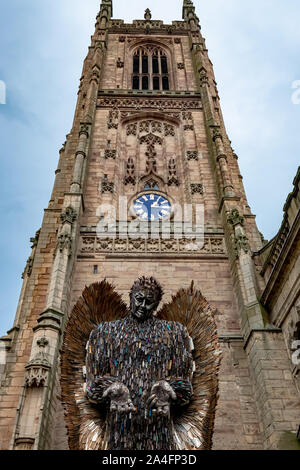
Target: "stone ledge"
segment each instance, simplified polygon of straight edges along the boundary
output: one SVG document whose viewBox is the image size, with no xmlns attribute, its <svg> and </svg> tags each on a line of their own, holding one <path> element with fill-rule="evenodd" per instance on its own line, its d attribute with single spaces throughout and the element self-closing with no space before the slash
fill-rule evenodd
<svg viewBox="0 0 300 470">
<path fill-rule="evenodd" d="M 253 334 L 258 332 L 261 333 L 282 333 L 282 329 L 274 327 L 272 328 L 263 328 L 251 329 L 246 339 L 245 338 L 244 349 L 246 350 L 248 344 Z"/>
</svg>

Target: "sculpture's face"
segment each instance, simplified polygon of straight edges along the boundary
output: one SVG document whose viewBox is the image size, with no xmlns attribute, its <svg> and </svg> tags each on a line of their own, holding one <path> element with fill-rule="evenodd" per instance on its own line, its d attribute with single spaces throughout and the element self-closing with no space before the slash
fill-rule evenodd
<svg viewBox="0 0 300 470">
<path fill-rule="evenodd" d="M 131 312 L 133 316 L 140 320 L 144 320 L 151 317 L 153 313 L 156 309 L 158 305 L 157 299 L 153 292 L 140 290 L 140 291 L 133 293 L 131 301 Z"/>
</svg>

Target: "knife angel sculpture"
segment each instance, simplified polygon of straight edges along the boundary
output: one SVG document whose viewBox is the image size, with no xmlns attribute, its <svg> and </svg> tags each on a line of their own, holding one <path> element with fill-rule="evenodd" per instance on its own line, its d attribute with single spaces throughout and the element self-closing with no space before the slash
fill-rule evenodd
<svg viewBox="0 0 300 470">
<path fill-rule="evenodd" d="M 193 283 L 189 289 L 180 289 L 170 303 L 164 305 L 160 311 L 156 312 L 163 294 L 161 286 L 154 278 L 140 277 L 134 284 L 130 293 L 130 310 L 124 303 L 114 287 L 105 280 L 87 287 L 73 309 L 66 327 L 61 355 L 61 386 L 70 450 L 207 450 L 211 449 L 218 390 L 218 376 L 221 354 L 214 317 L 214 312 L 199 290 L 195 289 Z"/>
</svg>

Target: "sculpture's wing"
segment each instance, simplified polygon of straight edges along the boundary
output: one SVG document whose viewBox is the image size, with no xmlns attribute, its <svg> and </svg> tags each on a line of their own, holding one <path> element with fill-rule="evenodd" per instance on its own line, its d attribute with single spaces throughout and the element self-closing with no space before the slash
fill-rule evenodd
<svg viewBox="0 0 300 470">
<path fill-rule="evenodd" d="M 190 289 L 180 289 L 169 304 L 164 305 L 157 315 L 160 319 L 179 322 L 185 326 L 194 344 L 194 350 L 193 354 L 196 368 L 193 377 L 193 387 L 194 395 L 191 403 L 180 412 L 174 419 L 175 442 L 178 450 L 211 450 L 215 413 L 218 394 L 218 375 L 221 358 L 221 353 L 214 316 L 214 311 L 210 306 L 199 290 L 195 289 L 192 282 Z"/>
<path fill-rule="evenodd" d="M 73 309 L 65 329 L 64 339 L 61 354 L 61 378 L 62 400 L 65 411 L 65 419 L 68 432 L 70 450 L 99 449 L 105 449 L 105 425 L 104 418 L 99 410 L 91 405 L 85 396 L 85 382 L 84 377 L 86 350 L 86 346 L 90 333 L 98 324 L 123 318 L 128 314 L 127 307 L 115 290 L 113 286 L 104 280 L 100 283 L 95 283 L 86 288 Z"/>
</svg>

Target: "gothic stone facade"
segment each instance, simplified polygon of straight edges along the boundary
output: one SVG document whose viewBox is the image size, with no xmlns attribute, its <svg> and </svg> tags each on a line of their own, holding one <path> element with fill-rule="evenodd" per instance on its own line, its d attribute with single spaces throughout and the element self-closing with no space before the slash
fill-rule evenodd
<svg viewBox="0 0 300 470">
<path fill-rule="evenodd" d="M 145 18 L 129 24 L 112 19 L 112 0 L 103 0 L 81 78 L 73 127 L 60 153 L 53 192 L 40 229 L 32 240 L 32 251 L 23 274 L 24 280 L 13 328 L 0 340 L 0 449 L 67 449 L 68 445 L 59 388 L 59 353 L 66 320 L 85 286 L 105 278 L 114 283 L 126 300 L 133 281 L 140 275 L 153 275 L 163 284 L 166 301 L 182 287 L 188 287 L 192 279 L 215 309 L 219 335 L 223 348 L 223 358 L 220 377 L 220 392 L 214 434 L 214 449 L 274 449 L 297 445 L 296 432 L 300 423 L 299 398 L 290 348 L 290 335 L 295 335 L 299 319 L 296 298 L 299 294 L 299 269 L 296 250 L 289 252 L 295 269 L 281 263 L 281 271 L 268 275 L 272 263 L 278 262 L 278 242 L 273 245 L 272 258 L 264 265 L 266 249 L 247 201 L 236 155 L 225 130 L 213 68 L 192 1 L 183 1 L 183 21 L 175 21 L 170 25 L 151 19 L 151 11 L 146 11 Z M 158 189 L 176 204 L 201 204 L 204 208 L 205 231 L 203 247 L 194 251 L 185 239 L 167 238 L 129 238 L 97 237 L 96 227 L 101 217 L 100 204 L 113 204 L 118 212 L 118 199 L 121 194 L 130 201 L 145 188 Z M 279 279 L 285 269 L 284 285 Z"/>
</svg>

